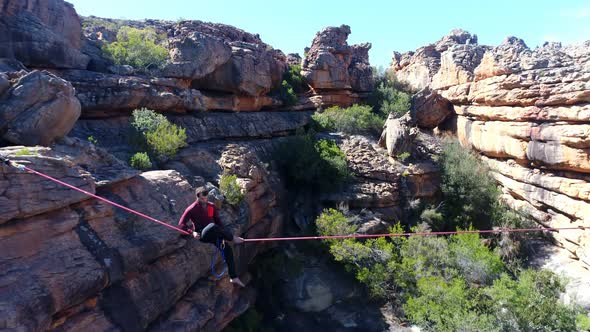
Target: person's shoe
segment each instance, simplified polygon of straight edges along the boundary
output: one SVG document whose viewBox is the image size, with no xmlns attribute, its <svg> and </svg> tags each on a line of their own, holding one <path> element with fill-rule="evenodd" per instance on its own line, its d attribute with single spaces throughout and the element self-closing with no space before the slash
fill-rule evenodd
<svg viewBox="0 0 590 332">
<path fill-rule="evenodd" d="M 230 282 L 237 285 L 241 287 L 245 287 L 245 286 L 242 281 L 238 278 L 235 278 L 231 279 L 230 277 Z"/>
</svg>

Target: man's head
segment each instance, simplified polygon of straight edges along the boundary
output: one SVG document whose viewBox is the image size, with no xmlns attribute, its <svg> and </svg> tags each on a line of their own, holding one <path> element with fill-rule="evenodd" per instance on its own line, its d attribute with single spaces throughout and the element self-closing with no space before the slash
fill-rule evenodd
<svg viewBox="0 0 590 332">
<path fill-rule="evenodd" d="M 198 201 L 204 203 L 208 202 L 208 195 L 209 191 L 203 186 L 199 187 L 195 190 L 195 191 Z"/>
</svg>

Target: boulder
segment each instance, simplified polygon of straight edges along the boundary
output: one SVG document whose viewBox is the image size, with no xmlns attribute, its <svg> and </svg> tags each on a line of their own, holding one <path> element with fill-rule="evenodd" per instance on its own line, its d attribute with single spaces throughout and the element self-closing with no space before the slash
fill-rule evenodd
<svg viewBox="0 0 590 332">
<path fill-rule="evenodd" d="M 365 44 L 352 45 L 352 59 L 351 64 L 349 67 L 349 73 L 351 81 L 351 86 L 354 91 L 366 92 L 373 91 L 375 83 L 371 66 L 369 62 L 369 55 L 368 53 L 372 45 L 369 43 L 363 43 Z"/>
<path fill-rule="evenodd" d="M 301 66 L 302 59 L 299 53 L 288 53 L 286 57 L 287 64 L 297 66 Z"/>
<path fill-rule="evenodd" d="M 56 76 L 45 71 L 35 71 L 28 73 L 21 72 L 12 77 L 13 85 L 0 98 L 0 133 L 4 139 L 12 143 L 22 145 L 49 145 L 57 139 L 66 135 L 72 128 L 80 115 L 80 103 L 74 95 L 74 89 L 70 83 Z"/>
<path fill-rule="evenodd" d="M 85 69 L 89 61 L 89 57 L 83 54 L 80 50 L 82 44 L 81 39 L 81 27 L 80 20 L 72 5 L 62 0 L 43 0 L 33 5 L 25 1 L 15 0 L 1 0 L 0 5 L 0 57 L 15 58 L 30 67 L 71 68 Z"/>
<path fill-rule="evenodd" d="M 259 96 L 268 93 L 274 87 L 278 85 L 283 74 L 287 67 L 286 63 L 279 53 L 261 48 L 260 45 L 241 42 L 230 42 L 232 49 L 230 59 L 210 74 L 193 81 L 193 87 L 201 89 L 229 92 L 239 94 L 254 96 Z"/>
<path fill-rule="evenodd" d="M 199 79 L 211 73 L 217 68 L 228 61 L 232 54 L 232 48 L 221 39 L 214 37 L 195 31 L 181 34 L 169 40 L 170 54 L 171 61 L 162 69 L 162 76 L 171 77 L 193 79 Z"/>
<path fill-rule="evenodd" d="M 346 25 L 338 27 L 328 27 L 317 33 L 308 51 L 302 65 L 302 75 L 313 88 L 333 90 L 351 89 L 357 91 L 368 91 L 372 90 L 374 84 L 371 69 L 368 60 L 368 51 L 372 45 L 368 43 L 350 46 L 347 43 L 348 36 L 351 32 L 350 27 Z"/>
<path fill-rule="evenodd" d="M 441 96 L 436 91 L 426 88 L 421 90 L 412 96 L 412 105 L 411 116 L 419 127 L 431 129 L 434 128 L 443 122 L 453 114 L 453 105 L 448 100 Z"/>
<path fill-rule="evenodd" d="M 410 151 L 413 139 L 417 133 L 409 128 L 414 124 L 409 114 L 407 114 L 400 118 L 395 118 L 394 114 L 390 114 L 386 120 L 384 130 L 379 141 L 379 146 L 386 148 L 389 156 L 394 157 L 402 153 Z"/>
</svg>

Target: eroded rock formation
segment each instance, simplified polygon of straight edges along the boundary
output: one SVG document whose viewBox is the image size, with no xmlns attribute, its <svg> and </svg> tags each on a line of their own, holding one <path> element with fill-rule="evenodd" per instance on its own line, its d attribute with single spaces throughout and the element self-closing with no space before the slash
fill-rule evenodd
<svg viewBox="0 0 590 332">
<path fill-rule="evenodd" d="M 347 41 L 348 36 L 351 32 L 350 27 L 346 25 L 338 27 L 327 27 L 316 34 L 311 46 L 308 50 L 302 64 L 302 74 L 313 89 L 317 90 L 320 95 L 334 96 L 334 103 L 345 106 L 359 101 L 363 96 L 363 92 L 373 91 L 374 82 L 368 56 L 368 52 L 371 47 L 370 43 L 348 46 Z"/>
<path fill-rule="evenodd" d="M 499 46 L 493 47 L 478 45 L 476 36 L 457 29 L 438 42 L 405 54 L 394 53 L 392 69 L 398 78 L 406 81 L 414 88 L 430 88 L 443 99 L 441 103 L 451 102 L 456 116 L 442 124 L 438 121 L 417 123 L 419 127 L 430 128 L 440 124 L 441 129 L 455 131 L 462 145 L 473 148 L 481 153 L 492 169 L 494 176 L 502 186 L 507 203 L 528 213 L 544 226 L 566 226 L 587 225 L 590 220 L 590 201 L 587 188 L 590 181 L 590 149 L 590 41 L 580 45 L 564 46 L 558 43 L 547 43 L 532 50 L 520 39 L 510 36 Z M 590 230 L 553 233 L 559 242 L 581 261 L 590 264 Z M 430 105 L 417 112 L 438 118 L 440 107 Z"/>
</svg>

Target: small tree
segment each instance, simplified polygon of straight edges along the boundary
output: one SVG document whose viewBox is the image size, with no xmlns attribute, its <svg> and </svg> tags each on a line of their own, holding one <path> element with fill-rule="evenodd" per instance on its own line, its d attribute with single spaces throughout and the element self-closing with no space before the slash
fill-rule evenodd
<svg viewBox="0 0 590 332">
<path fill-rule="evenodd" d="M 119 29 L 117 36 L 117 41 L 103 47 L 103 51 L 112 58 L 115 63 L 121 65 L 130 65 L 136 68 L 146 69 L 150 66 L 160 67 L 165 63 L 168 57 L 168 53 L 167 49 L 157 44 L 157 43 L 165 37 L 157 34 L 155 30 L 151 28 L 141 29 L 133 28 L 125 26 Z"/>
<path fill-rule="evenodd" d="M 138 152 L 133 155 L 130 159 L 130 165 L 136 169 L 145 170 L 149 169 L 153 166 L 152 165 L 151 161 L 147 153 L 143 152 Z"/>
<path fill-rule="evenodd" d="M 385 119 L 372 112 L 371 106 L 354 105 L 347 108 L 331 107 L 321 113 L 317 113 L 312 116 L 317 128 L 321 130 L 330 131 L 336 130 L 349 134 L 355 134 L 370 133 L 380 135 L 383 128 L 384 120 Z"/>
<path fill-rule="evenodd" d="M 232 175 L 222 174 L 220 181 L 220 192 L 224 195 L 229 204 L 235 205 L 240 204 L 244 197 L 241 187 L 237 184 L 237 175 Z"/>
<path fill-rule="evenodd" d="M 151 131 L 146 133 L 147 142 L 154 152 L 157 158 L 163 160 L 174 157 L 180 148 L 187 146 L 186 140 L 187 140 L 186 130 L 171 123 L 167 122 L 158 126 L 155 131 Z"/>
</svg>

